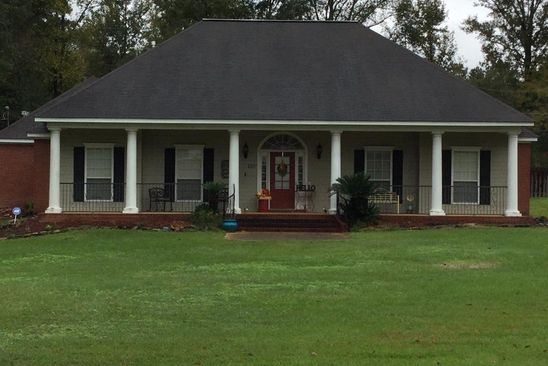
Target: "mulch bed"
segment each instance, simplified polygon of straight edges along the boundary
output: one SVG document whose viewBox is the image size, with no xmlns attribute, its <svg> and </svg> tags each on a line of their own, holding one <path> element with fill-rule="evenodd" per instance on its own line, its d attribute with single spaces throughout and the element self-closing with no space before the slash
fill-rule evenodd
<svg viewBox="0 0 548 366">
<path fill-rule="evenodd" d="M 13 222 L 13 216 L 10 209 L 0 209 L 0 240 L 56 233 L 72 229 L 85 228 L 96 228 L 103 227 L 123 229 L 139 229 L 148 230 L 171 231 L 179 232 L 181 231 L 194 230 L 194 228 L 188 221 L 180 220 L 173 220 L 169 225 L 150 223 L 146 225 L 122 225 L 112 224 L 110 225 L 103 223 L 99 225 L 86 225 L 68 220 L 63 220 L 53 223 L 43 222 L 41 215 L 18 218 L 15 224 Z"/>
</svg>

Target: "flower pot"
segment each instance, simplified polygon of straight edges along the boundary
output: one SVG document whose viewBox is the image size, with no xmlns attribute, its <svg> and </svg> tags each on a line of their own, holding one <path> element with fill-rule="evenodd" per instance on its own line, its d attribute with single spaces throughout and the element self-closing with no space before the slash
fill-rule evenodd
<svg viewBox="0 0 548 366">
<path fill-rule="evenodd" d="M 226 231 L 237 231 L 238 229 L 238 224 L 236 220 L 234 219 L 225 219 L 223 223 L 222 228 Z"/>
<path fill-rule="evenodd" d="M 269 200 L 267 199 L 258 199 L 258 212 L 268 212 Z"/>
</svg>

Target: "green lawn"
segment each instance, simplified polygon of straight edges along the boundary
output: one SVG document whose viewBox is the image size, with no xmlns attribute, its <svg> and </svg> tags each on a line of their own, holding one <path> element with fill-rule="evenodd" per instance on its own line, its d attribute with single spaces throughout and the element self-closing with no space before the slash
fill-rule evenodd
<svg viewBox="0 0 548 366">
<path fill-rule="evenodd" d="M 439 365 L 548 365 L 548 230 L 540 228 L 480 228 L 474 229 L 437 229 L 417 231 L 376 231 L 352 234 L 351 240 L 332 242 L 239 242 L 223 240 L 222 233 L 181 233 L 107 230 L 73 231 L 55 235 L 0 242 L 0 365 Z"/>
<path fill-rule="evenodd" d="M 530 208 L 531 216 L 536 217 L 548 217 L 548 197 L 539 197 L 535 198 L 531 198 L 530 201 Z"/>
</svg>

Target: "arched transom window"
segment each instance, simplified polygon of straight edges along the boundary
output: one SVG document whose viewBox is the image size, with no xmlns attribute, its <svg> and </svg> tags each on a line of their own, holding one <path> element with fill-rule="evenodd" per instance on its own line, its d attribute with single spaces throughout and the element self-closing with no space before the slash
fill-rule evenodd
<svg viewBox="0 0 548 366">
<path fill-rule="evenodd" d="M 269 138 L 269 139 L 265 141 L 261 148 L 267 150 L 299 150 L 304 149 L 303 145 L 299 140 L 292 136 L 287 134 L 279 134 Z"/>
</svg>

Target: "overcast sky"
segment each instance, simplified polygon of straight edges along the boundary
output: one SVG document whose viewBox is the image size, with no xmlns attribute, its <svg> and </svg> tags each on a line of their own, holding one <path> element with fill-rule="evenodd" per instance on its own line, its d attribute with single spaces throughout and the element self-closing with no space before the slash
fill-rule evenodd
<svg viewBox="0 0 548 366">
<path fill-rule="evenodd" d="M 447 13 L 448 13 L 448 28 L 455 33 L 455 40 L 457 44 L 459 56 L 464 59 L 466 66 L 471 68 L 477 66 L 483 58 L 481 51 L 481 46 L 479 41 L 474 35 L 465 33 L 461 28 L 464 20 L 468 17 L 473 15 L 477 15 L 479 19 L 487 19 L 488 11 L 484 8 L 474 6 L 474 0 L 445 0 Z M 382 27 L 375 27 L 374 30 L 382 33 Z"/>
</svg>

